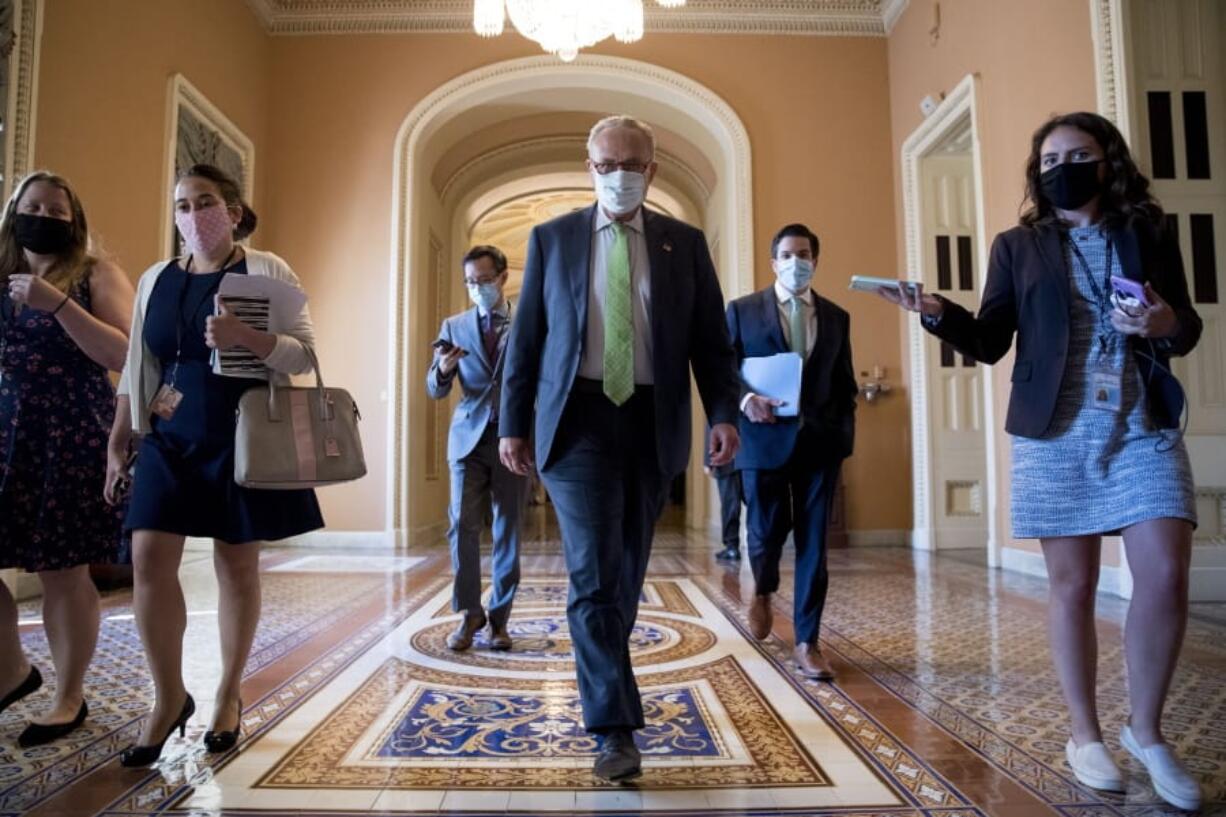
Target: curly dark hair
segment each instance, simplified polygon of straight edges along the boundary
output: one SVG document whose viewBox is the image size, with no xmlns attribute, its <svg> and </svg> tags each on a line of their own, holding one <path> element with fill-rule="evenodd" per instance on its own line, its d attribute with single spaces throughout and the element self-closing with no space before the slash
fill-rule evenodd
<svg viewBox="0 0 1226 817">
<path fill-rule="evenodd" d="M 1056 224 L 1060 221 L 1053 204 L 1044 198 L 1041 189 L 1041 148 L 1047 137 L 1058 127 L 1073 127 L 1091 136 L 1104 151 L 1106 172 L 1099 204 L 1104 225 L 1108 227 L 1118 226 L 1134 218 L 1141 218 L 1159 225 L 1163 219 L 1163 210 L 1150 191 L 1150 182 L 1141 172 L 1133 158 L 1124 137 L 1115 125 L 1100 115 L 1088 112 L 1075 112 L 1052 117 L 1033 134 L 1031 151 L 1025 168 L 1026 188 L 1020 224 L 1031 227 Z"/>
</svg>

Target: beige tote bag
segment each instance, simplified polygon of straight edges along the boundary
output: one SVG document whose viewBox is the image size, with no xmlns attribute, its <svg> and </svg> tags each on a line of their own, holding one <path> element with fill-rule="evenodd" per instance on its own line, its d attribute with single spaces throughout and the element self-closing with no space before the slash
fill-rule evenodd
<svg viewBox="0 0 1226 817">
<path fill-rule="evenodd" d="M 256 489 L 288 490 L 313 488 L 355 480 L 365 475 L 366 466 L 358 428 L 360 413 L 352 397 L 343 389 L 324 387 L 319 365 L 314 351 L 307 348 L 315 374 L 315 387 L 276 386 L 272 383 L 247 390 L 240 399 L 237 422 L 234 479 L 240 486 Z"/>
</svg>

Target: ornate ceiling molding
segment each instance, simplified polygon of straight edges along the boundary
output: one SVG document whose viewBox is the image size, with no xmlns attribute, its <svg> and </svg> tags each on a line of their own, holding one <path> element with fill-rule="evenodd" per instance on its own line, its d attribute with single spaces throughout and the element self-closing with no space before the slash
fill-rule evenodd
<svg viewBox="0 0 1226 817">
<path fill-rule="evenodd" d="M 768 4 L 757 0 L 693 0 L 683 8 L 669 8 L 651 5 L 646 8 L 646 31 L 659 33 L 768 34 L 886 37 L 910 0 L 774 0 Z M 276 35 L 399 33 L 470 33 L 472 29 L 472 0 L 247 0 L 267 30 Z"/>
</svg>

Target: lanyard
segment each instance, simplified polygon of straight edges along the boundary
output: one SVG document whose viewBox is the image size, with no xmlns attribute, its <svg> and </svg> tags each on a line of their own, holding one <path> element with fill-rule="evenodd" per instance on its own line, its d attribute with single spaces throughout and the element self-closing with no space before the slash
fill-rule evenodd
<svg viewBox="0 0 1226 817">
<path fill-rule="evenodd" d="M 1106 356 L 1113 329 L 1110 324 L 1111 303 L 1109 296 L 1113 257 L 1113 243 L 1109 238 L 1106 243 L 1105 264 L 1102 286 L 1100 288 L 1093 270 L 1073 239 L 1065 236 L 1071 251 L 1085 273 L 1089 284 L 1094 294 L 1098 311 L 1099 332 L 1098 337 L 1101 356 Z"/>
<path fill-rule="evenodd" d="M 190 323 L 203 305 L 218 291 L 223 275 L 218 275 L 216 280 L 196 303 L 192 310 L 185 315 L 184 307 L 191 278 L 191 268 L 193 256 L 189 255 L 184 267 L 185 275 L 179 293 L 176 320 L 176 353 L 174 366 L 168 383 L 173 387 L 177 379 L 177 374 L 181 357 L 185 323 Z M 235 246 L 217 272 L 223 273 L 231 264 L 239 248 Z"/>
</svg>

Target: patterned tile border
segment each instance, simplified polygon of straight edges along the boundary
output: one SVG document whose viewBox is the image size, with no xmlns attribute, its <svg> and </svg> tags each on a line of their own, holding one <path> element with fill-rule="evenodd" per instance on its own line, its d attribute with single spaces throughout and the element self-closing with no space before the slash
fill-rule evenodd
<svg viewBox="0 0 1226 817">
<path fill-rule="evenodd" d="M 244 743 L 258 738 L 334 678 L 368 649 L 401 623 L 427 599 L 436 594 L 449 580 L 444 576 L 426 582 L 393 605 L 387 612 L 371 621 L 260 700 L 252 703 L 243 717 Z M 167 757 L 143 780 L 99 813 L 98 817 L 125 817 L 132 815 L 160 814 L 191 793 L 193 788 L 238 755 L 233 752 L 219 756 L 204 755 L 196 739 L 191 739 L 192 750 Z"/>
<path fill-rule="evenodd" d="M 129 605 L 123 604 L 106 609 L 95 659 L 87 677 L 87 694 L 91 704 L 91 715 L 84 728 L 56 744 L 23 751 L 6 740 L 0 748 L 0 810 L 27 811 L 74 781 L 105 765 L 138 737 L 142 720 L 152 703 L 152 690 L 145 669 L 146 661 Z M 333 605 L 320 611 L 318 592 L 277 576 L 264 578 L 265 615 L 244 677 L 253 675 L 351 614 L 354 609 L 368 601 L 370 587 L 382 579 L 361 579 L 345 589 Z M 42 669 L 49 689 L 56 683 L 44 632 L 39 628 L 22 638 L 30 659 Z M 15 733 L 28 710 L 14 708 L 0 717 L 0 728 Z M 7 769 L 16 771 L 12 778 L 3 776 Z M 325 582 L 317 577 L 311 585 Z M 306 599 L 307 605 L 293 603 Z"/>
<path fill-rule="evenodd" d="M 823 646 L 831 649 L 904 702 L 1052 808 L 1071 817 L 1153 817 L 1180 813 L 1164 805 L 1148 786 L 1144 770 L 1116 746 L 1116 754 L 1129 777 L 1129 791 L 1121 794 L 1093 790 L 1080 786 L 1064 765 L 1062 741 L 1039 741 L 1046 755 L 1027 749 L 1006 730 L 1023 730 L 1024 735 L 1050 726 L 1051 719 L 1065 717 L 1057 684 L 1043 681 L 1041 690 L 1034 689 L 1038 679 L 994 677 L 999 690 L 967 690 L 961 706 L 928 687 L 935 679 L 924 667 L 898 668 L 859 643 L 857 637 L 843 634 L 828 606 L 827 620 L 823 624 Z M 1180 706 L 1181 697 L 1177 688 L 1168 702 L 1166 724 L 1170 733 L 1187 729 L 1189 723 L 1199 720 L 1202 724 L 1196 731 L 1199 754 L 1211 753 L 1226 761 L 1226 723 L 1216 727 L 1204 724 L 1204 711 Z M 981 585 L 986 568 L 943 561 L 944 578 L 953 586 L 969 579 Z M 888 571 L 887 563 L 905 562 L 905 570 L 911 570 L 911 554 L 856 554 L 884 563 L 876 566 L 858 565 L 857 571 L 872 570 Z M 1195 685 L 1187 696 L 1205 701 L 1221 696 L 1226 683 L 1220 678 Z M 1113 690 L 1100 684 L 1099 701 L 1104 710 L 1126 704 L 1126 689 Z M 1010 693 L 1039 719 L 1011 716 L 1005 695 L 1012 683 L 1024 684 Z M 1123 664 L 1119 646 L 1108 642 L 1100 645 L 1100 671 L 1112 662 Z M 1022 582 L 1019 595 L 1032 603 L 1045 603 L 1045 588 L 1042 594 L 1028 582 Z M 786 578 L 774 605 L 786 617 L 792 612 Z M 991 720 L 982 720 L 964 707 L 972 701 L 1000 704 L 985 711 Z M 1207 803 L 1200 813 L 1226 816 L 1226 803 L 1214 804 L 1211 780 Z M 1193 771 L 1209 772 L 1199 768 L 1196 756 L 1186 757 Z M 1109 617 L 1122 617 L 1122 611 L 1109 602 Z M 787 662 L 787 649 L 776 649 L 778 661 Z M 1054 697 L 1054 708 L 1042 710 L 1042 704 Z M 838 568 L 837 561 L 832 564 L 832 588 Z M 1220 654 L 1223 641 L 1219 631 L 1216 651 Z M 1107 735 L 1108 746 L 1115 744 L 1114 735 Z M 1041 619 L 1033 626 L 1044 627 Z M 854 625 L 854 616 L 846 623 Z"/>
</svg>

